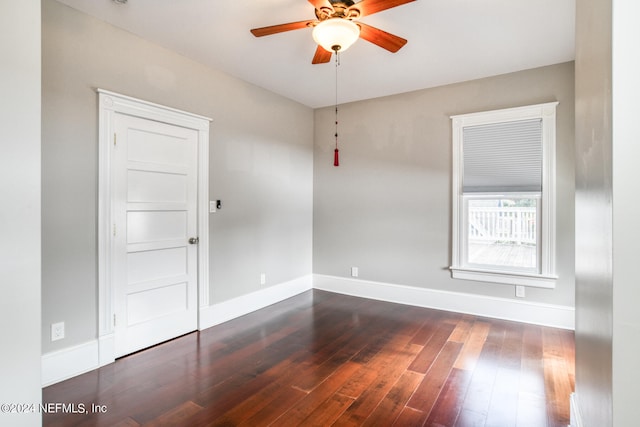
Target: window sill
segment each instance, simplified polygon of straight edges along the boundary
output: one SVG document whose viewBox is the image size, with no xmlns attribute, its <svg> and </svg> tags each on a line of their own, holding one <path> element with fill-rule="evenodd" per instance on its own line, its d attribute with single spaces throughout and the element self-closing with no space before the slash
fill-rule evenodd
<svg viewBox="0 0 640 427">
<path fill-rule="evenodd" d="M 487 270 L 473 269 L 454 267 L 450 267 L 452 274 L 452 278 L 478 281 L 512 285 L 518 285 L 541 288 L 554 289 L 556 284 L 557 276 L 535 274 L 526 274 L 511 272 L 507 273 Z"/>
</svg>

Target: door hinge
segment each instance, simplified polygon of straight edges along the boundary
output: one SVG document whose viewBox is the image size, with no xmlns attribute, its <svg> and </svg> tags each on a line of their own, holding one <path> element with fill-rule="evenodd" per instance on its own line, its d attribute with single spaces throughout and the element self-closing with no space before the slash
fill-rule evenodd
<svg viewBox="0 0 640 427">
<path fill-rule="evenodd" d="M 117 135 L 115 132 L 113 135 L 113 143 L 115 147 L 117 144 Z"/>
<path fill-rule="evenodd" d="M 113 314 L 113 325 L 115 328 L 116 324 L 116 314 Z"/>
</svg>

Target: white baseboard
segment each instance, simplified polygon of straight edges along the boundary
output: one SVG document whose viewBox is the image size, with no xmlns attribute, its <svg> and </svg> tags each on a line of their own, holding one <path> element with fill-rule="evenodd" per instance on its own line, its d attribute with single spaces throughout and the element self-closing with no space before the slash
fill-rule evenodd
<svg viewBox="0 0 640 427">
<path fill-rule="evenodd" d="M 311 289 L 313 281 L 312 275 L 307 275 L 296 279 L 276 285 L 245 295 L 200 309 L 199 329 L 202 330 L 228 321 L 276 303 L 294 296 Z"/>
<path fill-rule="evenodd" d="M 313 288 L 322 290 L 349 295 L 391 302 L 403 304 L 508 320 L 572 330 L 575 328 L 575 311 L 573 307 L 547 304 L 472 294 L 460 293 L 438 290 L 347 278 L 314 274 L 313 279 Z"/>
<path fill-rule="evenodd" d="M 42 386 L 45 387 L 65 380 L 111 363 L 115 360 L 114 343 L 114 337 L 112 333 L 86 343 L 42 355 Z M 199 329 L 201 330 L 263 308 L 306 291 L 312 289 L 312 276 L 308 275 L 287 282 L 269 287 L 259 291 L 218 304 L 200 309 Z"/>
<path fill-rule="evenodd" d="M 99 344 L 98 348 L 99 354 L 99 366 L 101 367 L 106 365 L 115 361 L 115 337 L 113 333 L 98 337 Z"/>
<path fill-rule="evenodd" d="M 98 340 L 94 340 L 86 343 L 42 355 L 42 383 L 43 387 L 56 383 L 81 374 L 90 371 L 99 367 L 99 357 Z"/>
<path fill-rule="evenodd" d="M 322 275 L 308 275 L 210 306 L 200 308 L 199 329 L 202 330 L 228 321 L 292 297 L 313 288 L 343 294 L 403 304 L 477 315 L 574 330 L 574 309 L 570 307 L 459 293 Z M 42 379 L 43 387 L 62 381 L 108 364 L 114 361 L 114 335 L 106 335 L 95 340 L 79 345 L 42 355 Z M 571 425 L 575 427 L 581 427 L 581 424 Z"/>
<path fill-rule="evenodd" d="M 583 427 L 582 419 L 581 418 L 579 408 L 577 404 L 577 398 L 575 393 L 571 393 L 570 398 L 570 427 Z"/>
</svg>

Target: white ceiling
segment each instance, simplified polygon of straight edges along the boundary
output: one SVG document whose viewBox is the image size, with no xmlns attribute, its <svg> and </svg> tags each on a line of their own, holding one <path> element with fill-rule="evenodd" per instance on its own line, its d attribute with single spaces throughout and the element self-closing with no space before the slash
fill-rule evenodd
<svg viewBox="0 0 640 427">
<path fill-rule="evenodd" d="M 339 102 L 343 103 L 432 87 L 573 60 L 574 54 L 575 0 L 418 0 L 362 18 L 363 22 L 408 39 L 408 43 L 397 53 L 391 53 L 362 39 L 342 54 L 339 69 Z M 256 38 L 248 31 L 252 28 L 315 18 L 313 6 L 306 0 L 132 0 L 120 5 L 112 0 L 57 0 L 63 3 L 170 49 L 199 62 L 314 108 L 331 105 L 335 102 L 335 61 L 312 66 L 311 61 L 316 48 L 309 28 Z"/>
</svg>

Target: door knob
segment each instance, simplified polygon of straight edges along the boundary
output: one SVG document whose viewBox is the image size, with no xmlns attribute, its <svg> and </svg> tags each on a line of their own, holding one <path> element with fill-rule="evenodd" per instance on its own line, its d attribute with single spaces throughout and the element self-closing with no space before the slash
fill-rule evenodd
<svg viewBox="0 0 640 427">
<path fill-rule="evenodd" d="M 199 242 L 199 238 L 197 237 L 192 237 L 187 241 L 191 244 L 197 244 Z"/>
</svg>

